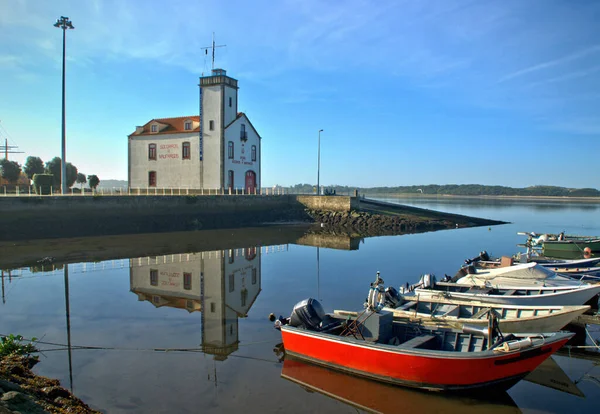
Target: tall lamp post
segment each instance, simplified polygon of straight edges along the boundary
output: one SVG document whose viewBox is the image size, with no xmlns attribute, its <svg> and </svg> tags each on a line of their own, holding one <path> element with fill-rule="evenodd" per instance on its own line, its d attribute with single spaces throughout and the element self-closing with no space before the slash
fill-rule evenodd
<svg viewBox="0 0 600 414">
<path fill-rule="evenodd" d="M 62 66 L 62 143 L 61 166 L 61 194 L 68 194 L 66 167 L 66 139 L 65 105 L 65 54 L 66 32 L 67 29 L 75 29 L 68 17 L 61 16 L 61 18 L 57 20 L 54 26 L 63 30 L 63 43 Z"/>
<path fill-rule="evenodd" d="M 322 129 L 321 128 L 318 132 L 318 167 L 317 186 L 317 195 L 320 195 L 320 138 L 321 132 L 325 131 Z"/>
</svg>

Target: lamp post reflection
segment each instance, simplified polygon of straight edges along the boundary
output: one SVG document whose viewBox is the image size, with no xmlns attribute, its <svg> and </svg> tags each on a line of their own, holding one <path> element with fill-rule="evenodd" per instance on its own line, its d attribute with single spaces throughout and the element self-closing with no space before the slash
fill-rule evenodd
<svg viewBox="0 0 600 414">
<path fill-rule="evenodd" d="M 70 302 L 69 285 L 68 264 L 65 264 L 63 269 L 64 275 L 65 299 L 66 328 L 67 332 L 67 339 L 68 361 L 69 376 L 70 384 L 70 389 L 73 393 L 73 385 L 72 362 L 72 355 L 71 336 L 70 313 Z"/>
</svg>

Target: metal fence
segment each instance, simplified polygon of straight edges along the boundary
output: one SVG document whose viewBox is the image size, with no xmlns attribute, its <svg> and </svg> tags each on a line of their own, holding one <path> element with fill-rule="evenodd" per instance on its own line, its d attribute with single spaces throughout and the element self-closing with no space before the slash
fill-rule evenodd
<svg viewBox="0 0 600 414">
<path fill-rule="evenodd" d="M 76 197 L 87 196 L 102 196 L 106 195 L 115 196 L 175 196 L 198 195 L 252 195 L 263 196 L 286 195 L 316 195 L 316 191 L 302 191 L 292 187 L 271 187 L 255 188 L 250 191 L 244 188 L 206 188 L 202 189 L 182 187 L 167 188 L 147 187 L 143 188 L 135 187 L 123 187 L 99 188 L 93 191 L 87 189 L 81 190 L 76 188 L 70 189 L 68 194 L 61 194 L 60 188 L 56 189 L 51 186 L 48 194 L 37 194 L 33 186 L 11 186 L 10 190 L 4 185 L 0 192 L 0 196 L 10 197 L 11 196 L 70 196 Z M 336 195 L 352 195 L 350 190 Z"/>
</svg>

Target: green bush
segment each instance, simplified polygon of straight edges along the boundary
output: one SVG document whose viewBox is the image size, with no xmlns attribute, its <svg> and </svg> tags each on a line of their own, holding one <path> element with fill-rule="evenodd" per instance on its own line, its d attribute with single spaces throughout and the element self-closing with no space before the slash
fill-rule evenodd
<svg viewBox="0 0 600 414">
<path fill-rule="evenodd" d="M 32 342 L 25 342 L 23 337 L 20 335 L 9 334 L 11 335 L 0 337 L 0 357 L 3 357 L 11 355 L 30 355 L 30 354 L 38 351 L 33 342 L 37 340 L 36 338 L 32 338 Z"/>
<path fill-rule="evenodd" d="M 52 189 L 53 183 L 53 174 L 33 174 L 33 183 L 36 194 L 40 195 L 44 195 L 49 194 L 56 189 Z"/>
</svg>

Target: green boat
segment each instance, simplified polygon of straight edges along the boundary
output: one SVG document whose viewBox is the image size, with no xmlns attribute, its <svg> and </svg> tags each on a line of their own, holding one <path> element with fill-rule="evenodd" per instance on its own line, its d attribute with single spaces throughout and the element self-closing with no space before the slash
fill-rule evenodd
<svg viewBox="0 0 600 414">
<path fill-rule="evenodd" d="M 577 253 L 581 254 L 585 253 L 600 252 L 600 236 L 588 236 L 566 235 L 563 232 L 557 235 L 548 233 L 542 234 L 533 232 L 528 234 L 527 244 L 532 247 L 541 246 L 544 255 L 549 256 L 558 253 Z"/>
</svg>

